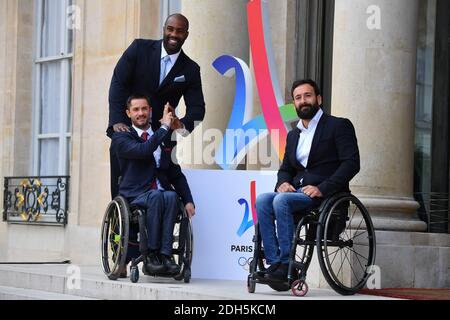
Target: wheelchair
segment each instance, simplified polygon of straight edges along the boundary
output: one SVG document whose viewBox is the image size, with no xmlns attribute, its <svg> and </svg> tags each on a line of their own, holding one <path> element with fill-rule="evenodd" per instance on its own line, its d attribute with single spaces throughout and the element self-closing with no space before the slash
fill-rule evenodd
<svg viewBox="0 0 450 320">
<path fill-rule="evenodd" d="M 171 277 L 178 281 L 184 280 L 185 283 L 189 283 L 191 276 L 191 267 L 193 251 L 193 235 L 191 222 L 180 200 L 180 209 L 175 222 L 173 237 L 173 243 L 172 254 L 176 263 L 180 266 L 180 272 L 177 274 L 162 273 L 152 274 L 146 271 L 145 264 L 147 256 L 147 247 L 146 210 L 138 207 L 129 206 L 128 202 L 123 196 L 118 196 L 108 204 L 103 218 L 101 230 L 101 251 L 102 267 L 105 274 L 110 280 L 117 280 L 120 276 L 121 271 L 125 269 L 128 250 L 140 252 L 140 256 L 131 259 L 130 274 L 130 280 L 134 283 L 138 282 L 139 278 L 138 264 L 144 262 L 142 270 L 145 275 L 164 277 Z"/>
<path fill-rule="evenodd" d="M 342 295 L 353 295 L 363 288 L 366 283 L 375 260 L 376 242 L 374 228 L 369 213 L 360 200 L 350 193 L 344 192 L 334 195 L 324 200 L 319 207 L 305 212 L 294 213 L 294 221 L 295 227 L 289 259 L 287 282 L 269 282 L 257 276 L 257 272 L 266 270 L 264 254 L 258 222 L 255 226 L 255 234 L 253 238 L 254 246 L 254 254 L 250 266 L 247 282 L 248 293 L 255 293 L 256 283 L 267 284 L 275 291 L 288 291 L 290 288 L 295 296 L 305 296 L 309 290 L 306 281 L 306 275 L 314 253 L 314 246 L 317 250 L 319 264 L 323 275 L 330 287 Z"/>
</svg>

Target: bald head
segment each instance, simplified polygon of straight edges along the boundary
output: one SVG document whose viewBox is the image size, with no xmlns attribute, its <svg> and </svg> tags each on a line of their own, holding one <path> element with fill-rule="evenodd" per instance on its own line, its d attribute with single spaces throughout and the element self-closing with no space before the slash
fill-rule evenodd
<svg viewBox="0 0 450 320">
<path fill-rule="evenodd" d="M 187 18 L 183 15 L 179 13 L 175 13 L 168 16 L 164 24 L 164 26 L 168 26 L 167 25 L 170 19 L 177 19 L 180 23 L 184 24 L 186 32 L 187 31 L 189 30 L 189 22 Z"/>
</svg>

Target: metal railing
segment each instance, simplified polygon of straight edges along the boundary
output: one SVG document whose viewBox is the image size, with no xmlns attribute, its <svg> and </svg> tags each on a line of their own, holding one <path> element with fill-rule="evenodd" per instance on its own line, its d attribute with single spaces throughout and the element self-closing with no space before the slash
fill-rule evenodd
<svg viewBox="0 0 450 320">
<path fill-rule="evenodd" d="M 53 225 L 66 225 L 68 220 L 69 200 L 69 176 L 30 176 L 26 177 L 4 177 L 4 184 L 3 215 L 3 221 L 10 223 L 28 224 Z"/>
<path fill-rule="evenodd" d="M 428 232 L 439 233 L 447 233 L 450 231 L 449 228 L 449 193 L 440 193 L 436 192 L 426 193 L 422 192 L 420 193 L 415 193 L 414 195 L 415 199 L 419 202 L 420 206 L 418 213 L 422 220 L 426 220 L 428 227 Z"/>
</svg>

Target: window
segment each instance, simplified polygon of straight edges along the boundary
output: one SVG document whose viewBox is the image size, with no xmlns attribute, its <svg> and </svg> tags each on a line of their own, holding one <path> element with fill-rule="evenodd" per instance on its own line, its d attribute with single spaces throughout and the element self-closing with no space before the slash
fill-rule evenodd
<svg viewBox="0 0 450 320">
<path fill-rule="evenodd" d="M 181 0 L 161 0 L 161 6 L 160 4 L 161 12 L 160 16 L 161 18 L 161 24 L 163 24 L 168 16 L 171 14 L 176 13 L 180 13 L 181 11 Z"/>
<path fill-rule="evenodd" d="M 298 79 L 310 78 L 316 81 L 322 90 L 323 102 L 323 107 L 325 111 L 330 112 L 331 108 L 332 66 L 334 15 L 334 0 L 298 0 L 296 3 L 296 14 L 297 18 L 296 27 L 297 40 L 296 57 L 296 69 L 295 78 Z"/>
<path fill-rule="evenodd" d="M 33 107 L 33 174 L 41 176 L 58 175 L 68 175 L 69 168 L 71 131 L 71 84 L 72 44 L 73 40 L 72 31 L 66 27 L 67 8 L 72 4 L 72 0 L 36 0 L 35 18 L 36 27 L 35 40 L 34 98 Z"/>
<path fill-rule="evenodd" d="M 445 233 L 449 231 L 449 214 L 450 156 L 449 140 L 450 132 L 449 126 L 450 120 L 450 49 L 448 45 L 448 40 L 450 36 L 450 22 L 448 18 L 450 11 L 450 3 L 446 0 L 420 0 L 417 54 L 416 101 L 415 128 L 415 150 L 414 183 L 415 198 L 421 204 L 418 213 L 420 218 L 428 223 L 428 231 L 438 233 Z"/>
</svg>

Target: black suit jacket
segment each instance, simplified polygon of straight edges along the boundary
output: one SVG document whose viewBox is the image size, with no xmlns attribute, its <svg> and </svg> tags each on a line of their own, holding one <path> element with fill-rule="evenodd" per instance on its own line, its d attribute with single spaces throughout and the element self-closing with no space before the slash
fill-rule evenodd
<svg viewBox="0 0 450 320">
<path fill-rule="evenodd" d="M 133 94 L 146 94 L 150 99 L 150 103 L 152 108 L 153 130 L 159 128 L 160 124 L 158 120 L 162 118 L 164 106 L 168 101 L 175 109 L 183 95 L 186 106 L 186 116 L 180 120 L 184 123 L 186 129 L 190 131 L 194 130 L 194 122 L 203 120 L 205 112 L 205 104 L 202 89 L 200 73 L 200 67 L 182 51 L 175 64 L 161 84 L 159 85 L 162 40 L 157 41 L 153 40 L 136 39 L 126 50 L 115 67 L 109 90 L 109 123 L 107 131 L 108 136 L 111 137 L 113 131 L 112 126 L 117 123 L 132 124 L 126 114 L 126 99 Z"/>
<path fill-rule="evenodd" d="M 175 190 L 182 199 L 184 204 L 194 201 L 193 200 L 189 186 L 180 166 L 172 162 L 171 156 L 172 148 L 168 147 L 170 140 L 170 135 L 165 129 L 160 128 L 146 141 L 142 140 L 138 135 L 136 131 L 132 128 L 130 132 L 115 132 L 112 136 L 112 143 L 111 147 L 116 154 L 119 160 L 122 176 L 119 188 L 119 194 L 125 197 L 131 201 L 139 195 L 150 190 L 152 181 L 157 177 L 161 185 L 165 190 Z M 153 153 L 159 145 L 161 148 L 160 168 L 156 168 L 156 162 Z"/>
<path fill-rule="evenodd" d="M 284 182 L 288 182 L 293 185 L 296 189 L 308 185 L 317 186 L 325 198 L 326 197 L 340 191 L 349 191 L 349 181 L 360 171 L 360 160 L 359 153 L 355 131 L 353 125 L 348 119 L 331 116 L 324 113 L 321 118 L 317 126 L 313 139 L 306 169 L 297 161 L 296 152 L 301 130 L 296 128 L 288 133 L 284 158 L 281 166 L 278 172 L 278 179 L 275 190 Z"/>
</svg>

